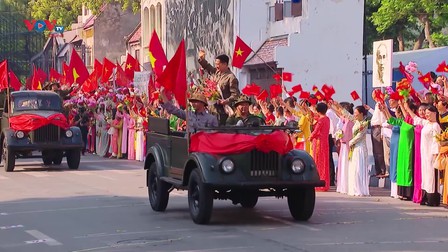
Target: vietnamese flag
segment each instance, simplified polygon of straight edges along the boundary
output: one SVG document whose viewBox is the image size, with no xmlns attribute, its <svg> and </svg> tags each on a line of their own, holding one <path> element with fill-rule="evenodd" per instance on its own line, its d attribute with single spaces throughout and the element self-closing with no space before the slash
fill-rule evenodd
<svg viewBox="0 0 448 252">
<path fill-rule="evenodd" d="M 282 94 L 282 88 L 280 84 L 272 84 L 270 87 L 270 97 L 273 98 L 274 98 Z"/>
<path fill-rule="evenodd" d="M 355 101 L 359 99 L 360 99 L 360 97 L 356 91 L 352 91 L 350 94 L 353 100 Z"/>
<path fill-rule="evenodd" d="M 300 99 L 308 99 L 310 96 L 310 92 L 302 91 L 300 95 L 299 96 Z"/>
<path fill-rule="evenodd" d="M 302 85 L 300 84 L 297 85 L 292 87 L 292 91 L 295 93 L 300 92 L 303 90 L 302 87 Z"/>
<path fill-rule="evenodd" d="M 439 64 L 436 70 L 436 72 L 448 72 L 448 66 L 446 65 L 446 61 L 443 61 L 443 62 Z"/>
<path fill-rule="evenodd" d="M 78 54 L 74 48 L 72 50 L 71 57 L 69 65 L 70 73 L 73 77 L 73 83 L 83 84 L 85 80 L 89 77 L 89 73 L 83 61 Z"/>
<path fill-rule="evenodd" d="M 94 71 L 96 74 L 97 79 L 99 79 L 101 77 L 102 73 L 103 65 L 96 59 L 95 58 L 94 65 Z"/>
<path fill-rule="evenodd" d="M 323 101 L 325 98 L 325 96 L 319 91 L 318 90 L 315 94 L 315 96 L 318 100 L 319 101 Z"/>
<path fill-rule="evenodd" d="M 283 72 L 282 76 L 283 80 L 283 81 L 290 82 L 292 81 L 292 73 L 288 72 Z"/>
<path fill-rule="evenodd" d="M 109 79 L 113 73 L 113 69 L 118 66 L 116 66 L 116 65 L 106 58 L 103 59 L 103 63 L 102 74 L 101 83 L 106 83 L 110 80 Z"/>
<path fill-rule="evenodd" d="M 268 94 L 266 90 L 264 88 L 263 91 L 257 96 L 257 100 L 265 101 L 268 96 Z"/>
<path fill-rule="evenodd" d="M 64 61 L 62 64 L 62 73 L 61 84 L 66 84 L 71 83 L 69 84 L 73 83 L 73 78 L 72 74 L 71 77 L 69 71 L 69 67 Z"/>
<path fill-rule="evenodd" d="M 89 77 L 82 85 L 81 90 L 86 93 L 89 93 L 95 91 L 98 87 L 98 82 L 97 73 L 95 69 L 89 76 Z"/>
<path fill-rule="evenodd" d="M 187 89 L 186 66 L 186 62 L 185 43 L 183 39 L 177 49 L 174 55 L 167 65 L 165 69 L 156 81 L 168 91 L 173 93 L 176 99 L 180 106 L 186 107 L 186 93 Z"/>
<path fill-rule="evenodd" d="M 257 96 L 259 95 L 261 91 L 261 87 L 255 84 L 256 83 L 252 83 L 247 85 L 242 89 L 242 93 L 248 96 L 255 95 L 253 96 Z"/>
<path fill-rule="evenodd" d="M 422 83 L 425 88 L 429 90 L 430 89 L 430 85 L 432 81 L 431 75 L 429 71 L 427 74 L 423 75 L 418 78 L 421 83 Z"/>
<path fill-rule="evenodd" d="M 60 81 L 62 77 L 61 74 L 58 73 L 55 69 L 51 68 L 50 69 L 50 75 L 49 80 L 52 81 L 58 81 L 58 82 Z"/>
<path fill-rule="evenodd" d="M 406 71 L 405 67 L 400 60 L 399 66 L 399 70 L 403 75 L 403 76 L 411 82 L 413 81 L 414 76 L 410 73 L 407 71 Z"/>
<path fill-rule="evenodd" d="M 10 81 L 10 87 L 14 89 L 14 91 L 18 91 L 20 90 L 22 85 L 20 81 L 16 75 L 15 76 L 14 72 L 10 71 L 8 75 L 9 75 Z"/>
<path fill-rule="evenodd" d="M 125 65 L 125 69 L 124 70 L 126 75 L 129 80 L 133 81 L 134 79 L 134 73 L 135 71 L 139 72 L 140 70 L 140 65 L 138 61 L 128 53 Z"/>
<path fill-rule="evenodd" d="M 248 56 L 249 56 L 252 51 L 252 49 L 238 36 L 237 35 L 236 39 L 233 57 L 232 62 L 232 66 L 239 68 L 242 68 Z"/>
<path fill-rule="evenodd" d="M 42 90 L 42 86 L 45 81 L 47 76 L 43 70 L 39 69 L 34 66 L 33 69 L 33 74 L 31 82 L 31 89 L 34 90 Z"/>
<path fill-rule="evenodd" d="M 277 81 L 277 82 L 281 80 L 281 78 L 282 78 L 280 74 L 274 74 L 273 77 L 273 79 Z"/>
<path fill-rule="evenodd" d="M 128 87 L 131 81 L 128 79 L 124 71 L 118 62 L 117 63 L 116 68 L 117 66 L 116 81 L 117 85 L 123 87 Z"/>
<path fill-rule="evenodd" d="M 155 30 L 154 30 L 152 34 L 151 39 L 149 45 L 149 59 L 153 70 L 156 75 L 157 76 L 161 75 L 163 71 L 163 67 L 167 65 L 168 61 L 165 53 L 158 36 Z"/>
<path fill-rule="evenodd" d="M 0 90 L 2 90 L 8 88 L 8 73 L 7 60 L 5 60 L 0 63 Z"/>
</svg>

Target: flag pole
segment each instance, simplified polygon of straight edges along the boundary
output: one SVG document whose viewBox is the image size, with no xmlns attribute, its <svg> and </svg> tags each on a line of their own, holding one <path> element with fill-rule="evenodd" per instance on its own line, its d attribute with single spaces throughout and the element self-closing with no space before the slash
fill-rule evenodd
<svg viewBox="0 0 448 252">
<path fill-rule="evenodd" d="M 256 56 L 271 70 L 274 74 L 278 74 L 278 72 L 273 69 L 267 62 L 252 49 L 251 49 L 254 54 L 254 56 Z M 282 88 L 285 93 L 287 93 L 286 87 L 284 85 L 283 78 L 284 77 L 280 75 L 281 83 Z"/>
</svg>

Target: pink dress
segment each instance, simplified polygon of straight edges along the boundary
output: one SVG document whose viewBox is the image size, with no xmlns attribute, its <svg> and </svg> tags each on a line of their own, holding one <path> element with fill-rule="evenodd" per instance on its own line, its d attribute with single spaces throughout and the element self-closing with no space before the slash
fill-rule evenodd
<svg viewBox="0 0 448 252">
<path fill-rule="evenodd" d="M 330 173 L 329 162 L 329 143 L 328 139 L 330 127 L 330 119 L 326 116 L 319 118 L 311 135 L 310 138 L 312 141 L 313 158 L 316 164 L 318 172 L 320 179 L 325 181 L 325 187 L 317 187 L 316 190 L 321 191 L 328 191 L 330 187 L 330 176 L 329 171 Z"/>
<path fill-rule="evenodd" d="M 131 117 L 129 118 L 128 131 L 128 159 L 131 160 L 135 160 L 136 157 L 135 156 L 135 120 Z"/>
<path fill-rule="evenodd" d="M 420 203 L 422 199 L 421 185 L 422 181 L 421 172 L 422 174 L 421 165 L 421 133 L 423 126 L 419 125 L 417 125 L 414 129 L 414 153 L 415 151 L 414 158 L 414 183 L 413 202 L 416 203 Z"/>
</svg>

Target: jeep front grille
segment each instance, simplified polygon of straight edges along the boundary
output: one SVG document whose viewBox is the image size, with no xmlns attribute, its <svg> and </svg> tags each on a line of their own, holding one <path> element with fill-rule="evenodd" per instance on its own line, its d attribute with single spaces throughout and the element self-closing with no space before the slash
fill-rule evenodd
<svg viewBox="0 0 448 252">
<path fill-rule="evenodd" d="M 33 132 L 33 142 L 35 143 L 54 142 L 58 142 L 60 137 L 60 128 L 57 126 L 51 124 L 43 126 L 37 129 Z"/>
<path fill-rule="evenodd" d="M 279 154 L 272 151 L 268 153 L 261 152 L 254 149 L 251 153 L 251 157 L 250 176 L 255 177 L 275 177 L 278 175 L 279 159 Z"/>
</svg>

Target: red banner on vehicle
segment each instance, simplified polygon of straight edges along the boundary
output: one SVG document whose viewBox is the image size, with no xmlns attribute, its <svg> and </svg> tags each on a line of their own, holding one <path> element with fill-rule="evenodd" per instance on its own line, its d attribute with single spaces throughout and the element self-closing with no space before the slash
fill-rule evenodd
<svg viewBox="0 0 448 252">
<path fill-rule="evenodd" d="M 64 129 L 68 129 L 69 125 L 66 118 L 64 114 L 60 113 L 56 113 L 48 117 L 43 116 L 34 114 L 24 114 L 13 116 L 9 119 L 10 124 L 10 128 L 14 130 L 31 131 L 35 130 L 43 126 L 51 124 L 55 125 Z"/>
<path fill-rule="evenodd" d="M 280 154 L 285 154 L 293 149 L 293 144 L 288 134 L 282 131 L 276 131 L 270 134 L 262 134 L 257 136 L 242 134 L 214 133 L 199 132 L 191 136 L 190 141 L 190 152 L 203 152 L 213 154 L 236 154 L 248 152 L 254 149 L 267 153 L 273 151 L 274 151 Z"/>
</svg>

